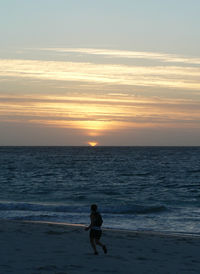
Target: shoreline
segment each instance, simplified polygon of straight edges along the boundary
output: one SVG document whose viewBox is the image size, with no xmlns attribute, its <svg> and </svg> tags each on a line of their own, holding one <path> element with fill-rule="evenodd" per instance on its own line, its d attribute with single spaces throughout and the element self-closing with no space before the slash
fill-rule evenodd
<svg viewBox="0 0 200 274">
<path fill-rule="evenodd" d="M 112 228 L 102 227 L 102 231 L 106 231 L 124 233 L 129 233 L 145 235 L 151 235 L 167 237 L 194 238 L 200 238 L 200 233 L 173 232 L 167 231 L 163 231 L 143 230 L 133 230 L 118 228 Z M 61 226 L 78 227 L 83 228 L 87 226 L 88 225 L 82 224 L 78 224 L 63 222 L 44 221 L 24 220 L 7 220 L 9 221 L 31 223 L 45 224 Z"/>
</svg>

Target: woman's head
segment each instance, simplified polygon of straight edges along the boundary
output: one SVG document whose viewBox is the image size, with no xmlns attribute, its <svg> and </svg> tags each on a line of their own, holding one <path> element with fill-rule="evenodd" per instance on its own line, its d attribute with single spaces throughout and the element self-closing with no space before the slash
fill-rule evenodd
<svg viewBox="0 0 200 274">
<path fill-rule="evenodd" d="M 97 210 L 97 205 L 96 204 L 92 204 L 91 207 L 91 211 L 96 212 Z"/>
</svg>

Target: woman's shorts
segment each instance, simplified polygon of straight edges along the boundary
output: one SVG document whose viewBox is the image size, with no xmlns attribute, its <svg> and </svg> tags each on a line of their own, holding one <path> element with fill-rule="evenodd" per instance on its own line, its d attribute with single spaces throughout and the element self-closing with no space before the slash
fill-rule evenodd
<svg viewBox="0 0 200 274">
<path fill-rule="evenodd" d="M 91 229 L 90 232 L 90 238 L 93 238 L 99 240 L 101 238 L 102 232 L 101 230 L 97 230 Z"/>
</svg>

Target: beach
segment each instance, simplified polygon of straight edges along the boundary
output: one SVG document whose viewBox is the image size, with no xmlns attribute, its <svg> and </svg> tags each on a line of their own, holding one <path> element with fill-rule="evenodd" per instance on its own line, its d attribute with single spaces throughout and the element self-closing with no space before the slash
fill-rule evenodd
<svg viewBox="0 0 200 274">
<path fill-rule="evenodd" d="M 94 255 L 90 246 L 88 234 L 81 225 L 56 224 L 51 223 L 12 221 L 1 221 L 0 232 L 1 260 L 0 258 L 0 273 L 5 274 L 9 273 L 22 274 L 41 274 L 45 273 L 60 274 L 71 274 L 75 273 L 79 274 L 100 273 L 140 274 L 145 273 L 160 274 L 199 273 L 200 265 L 199 251 L 200 249 L 200 237 L 185 235 L 168 235 L 156 233 L 113 230 L 103 229 L 102 242 L 106 244 L 108 249 L 108 253 L 104 254 L 100 247 L 98 247 L 99 255 Z"/>
</svg>

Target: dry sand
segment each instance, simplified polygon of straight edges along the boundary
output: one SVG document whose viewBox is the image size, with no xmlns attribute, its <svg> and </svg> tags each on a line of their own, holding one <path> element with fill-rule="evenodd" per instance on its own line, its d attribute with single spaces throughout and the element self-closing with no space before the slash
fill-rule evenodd
<svg viewBox="0 0 200 274">
<path fill-rule="evenodd" d="M 93 273 L 102 274 L 106 273 L 135 274 L 168 274 L 179 274 L 200 273 L 200 238 L 187 236 L 170 236 L 146 233 L 142 233 L 108 230 L 103 230 L 102 242 L 105 242 L 108 248 L 108 254 L 104 254 L 100 247 L 98 256 L 94 256 L 89 243 L 88 234 L 82 226 L 74 226 L 39 223 L 35 223 L 7 221 L 1 221 L 0 232 L 0 247 L 1 251 L 0 258 L 0 274 L 14 273 L 17 274 L 44 274 L 48 273 L 57 274 L 88 274 Z"/>
</svg>

